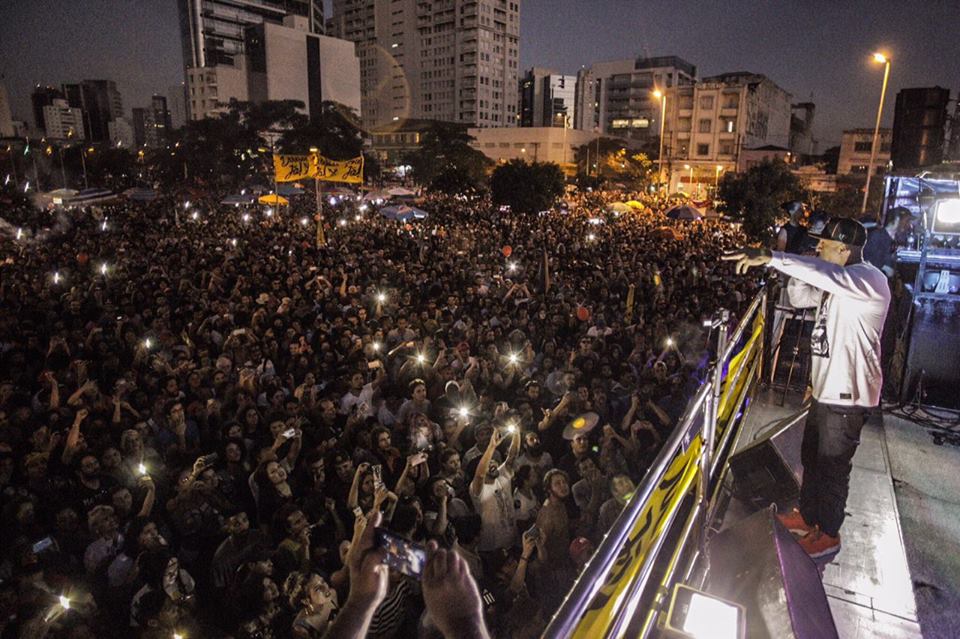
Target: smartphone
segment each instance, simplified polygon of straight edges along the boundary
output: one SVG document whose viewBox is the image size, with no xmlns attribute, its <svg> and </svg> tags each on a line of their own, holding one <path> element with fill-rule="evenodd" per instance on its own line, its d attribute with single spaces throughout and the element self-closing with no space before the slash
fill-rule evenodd
<svg viewBox="0 0 960 639">
<path fill-rule="evenodd" d="M 425 547 L 419 544 L 407 540 L 384 528 L 377 527 L 375 531 L 376 544 L 387 552 L 383 562 L 389 567 L 417 580 L 421 579 L 427 557 Z"/>
<path fill-rule="evenodd" d="M 360 518 L 364 516 L 363 510 L 360 506 L 356 506 L 353 510 L 353 513 L 355 517 Z"/>
<path fill-rule="evenodd" d="M 374 479 L 374 483 L 376 487 L 383 485 L 382 476 L 382 465 L 378 464 L 371 467 Z"/>
<path fill-rule="evenodd" d="M 379 369 L 382 363 L 378 360 L 368 361 L 367 366 L 368 370 L 372 370 Z"/>
<path fill-rule="evenodd" d="M 291 429 L 288 429 L 283 432 L 283 436 L 287 439 L 289 439 L 294 438 L 297 434 L 297 429 L 293 428 L 289 428 Z"/>
<path fill-rule="evenodd" d="M 523 536 L 527 538 L 538 538 L 540 531 L 537 525 L 533 524 L 532 526 L 523 533 Z"/>
<path fill-rule="evenodd" d="M 217 462 L 219 458 L 219 453 L 212 453 L 201 457 L 204 466 L 207 467 L 211 466 Z"/>
<path fill-rule="evenodd" d="M 48 536 L 39 540 L 32 545 L 32 552 L 35 554 L 40 554 L 55 547 L 55 542 L 52 537 Z"/>
</svg>

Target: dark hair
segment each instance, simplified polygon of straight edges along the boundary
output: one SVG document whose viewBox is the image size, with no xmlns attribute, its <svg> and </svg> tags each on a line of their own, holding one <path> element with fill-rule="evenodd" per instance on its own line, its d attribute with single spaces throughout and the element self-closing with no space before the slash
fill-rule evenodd
<svg viewBox="0 0 960 639">
<path fill-rule="evenodd" d="M 550 494 L 550 485 L 554 477 L 559 475 L 566 479 L 569 485 L 569 477 L 567 473 L 561 469 L 553 468 L 544 475 L 542 484 L 544 493 L 548 495 Z"/>
<path fill-rule="evenodd" d="M 513 485 L 522 485 L 528 480 L 531 475 L 533 471 L 533 467 L 525 464 L 521 466 L 516 470 Z"/>
<path fill-rule="evenodd" d="M 174 556 L 165 548 L 161 549 L 149 551 L 141 553 L 137 561 L 140 578 L 145 584 L 162 591 L 162 580 L 170 561 Z"/>
</svg>

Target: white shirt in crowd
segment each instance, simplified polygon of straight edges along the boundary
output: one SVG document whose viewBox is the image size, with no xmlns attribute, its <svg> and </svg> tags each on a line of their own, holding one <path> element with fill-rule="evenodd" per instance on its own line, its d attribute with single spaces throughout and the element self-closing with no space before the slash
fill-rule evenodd
<svg viewBox="0 0 960 639">
<path fill-rule="evenodd" d="M 890 300 L 890 293 L 886 278 L 880 270 L 865 261 L 844 267 L 813 257 L 774 252 L 769 266 L 791 276 L 787 291 L 791 302 L 797 308 L 818 307 L 812 338 L 811 380 L 813 397 L 819 402 L 850 406 L 873 407 L 879 405 L 882 382 L 880 359 L 880 339 Z"/>
<path fill-rule="evenodd" d="M 516 519 L 513 501 L 512 480 L 513 472 L 504 464 L 499 467 L 499 476 L 491 484 L 484 481 L 478 497 L 471 492 L 471 496 L 475 509 L 481 518 L 482 526 L 478 548 L 481 552 L 513 547 L 516 536 Z"/>
</svg>

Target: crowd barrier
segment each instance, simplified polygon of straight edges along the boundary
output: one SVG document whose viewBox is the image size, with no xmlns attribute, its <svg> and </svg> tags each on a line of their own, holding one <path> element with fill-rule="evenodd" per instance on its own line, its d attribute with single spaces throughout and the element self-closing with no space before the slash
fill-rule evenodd
<svg viewBox="0 0 960 639">
<path fill-rule="evenodd" d="M 716 357 L 706 379 L 690 401 L 678 423 L 634 493 L 565 598 L 543 634 L 548 639 L 639 637 L 650 637 L 674 581 L 688 579 L 702 553 L 709 526 L 718 503 L 719 488 L 730 452 L 736 448 L 746 405 L 761 375 L 767 302 L 766 287 L 755 296 L 733 332 L 728 334 L 726 315 L 718 316 L 713 325 L 717 330 Z"/>
</svg>

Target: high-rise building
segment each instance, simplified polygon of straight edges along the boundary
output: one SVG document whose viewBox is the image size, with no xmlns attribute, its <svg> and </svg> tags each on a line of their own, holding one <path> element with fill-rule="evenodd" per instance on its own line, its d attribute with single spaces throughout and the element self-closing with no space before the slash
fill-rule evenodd
<svg viewBox="0 0 960 639">
<path fill-rule="evenodd" d="M 4 84 L 0 81 L 0 137 L 11 137 L 15 135 L 15 131 L 10 106 L 8 93 Z"/>
<path fill-rule="evenodd" d="M 457 122 L 478 127 L 516 126 L 519 52 L 520 0 L 333 0 L 333 11 L 328 26 L 329 34 L 356 43 L 360 64 L 363 120 L 368 127 L 381 128 L 387 123 L 412 118 Z"/>
<path fill-rule="evenodd" d="M 133 125 L 132 127 L 135 146 L 141 146 L 145 145 L 149 148 L 158 148 L 167 145 L 170 128 L 170 116 L 165 96 L 154 94 L 151 99 L 151 104 L 147 107 L 133 109 Z"/>
<path fill-rule="evenodd" d="M 576 76 L 558 74 L 550 70 L 534 67 L 528 71 L 519 82 L 519 97 L 520 101 L 518 125 L 522 127 L 573 127 L 575 115 Z"/>
<path fill-rule="evenodd" d="M 895 105 L 891 151 L 891 158 L 894 169 L 916 169 L 938 165 L 943 161 L 945 148 L 947 126 L 949 119 L 947 106 L 950 99 L 950 89 L 938 87 L 902 89 L 897 95 Z"/>
<path fill-rule="evenodd" d="M 34 121 L 37 130 L 42 132 L 46 130 L 46 125 L 44 117 L 44 108 L 53 104 L 54 100 L 63 99 L 65 95 L 58 89 L 51 86 L 42 86 L 38 84 L 31 94 L 31 99 Z"/>
<path fill-rule="evenodd" d="M 668 91 L 683 86 L 692 86 L 696 81 L 696 67 L 678 56 L 658 56 L 596 63 L 579 71 L 577 82 L 574 128 L 593 131 L 628 139 L 655 140 L 659 135 L 661 112 L 660 102 L 653 95 L 654 90 Z"/>
<path fill-rule="evenodd" d="M 85 127 L 88 138 L 92 141 L 109 141 L 109 122 L 123 115 L 122 98 L 113 80 L 84 80 L 79 83 L 63 84 L 62 90 L 66 100 L 71 107 L 78 108 L 83 111 Z"/>
<path fill-rule="evenodd" d="M 181 40 L 185 70 L 187 108 L 190 119 L 199 119 L 217 111 L 224 104 L 233 99 L 244 101 L 248 99 L 245 64 L 245 30 L 248 26 L 266 23 L 280 24 L 287 15 L 305 16 L 310 32 L 319 34 L 324 32 L 323 0 L 178 0 Z"/>
<path fill-rule="evenodd" d="M 358 118 L 361 110 L 360 69 L 354 43 L 341 39 L 308 33 L 305 18 L 289 15 L 282 25 L 267 23 L 247 28 L 248 100 L 255 102 L 270 100 L 297 100 L 303 103 L 305 113 L 312 117 L 320 116 L 322 102 L 337 102 L 356 112 Z"/>
<path fill-rule="evenodd" d="M 71 107 L 65 99 L 55 99 L 52 104 L 43 107 L 43 120 L 45 124 L 45 133 L 47 138 L 58 140 L 70 139 L 77 140 L 87 139 L 84 123 L 83 113 L 81 109 L 75 107 Z"/>
</svg>

